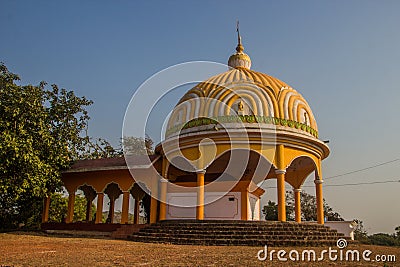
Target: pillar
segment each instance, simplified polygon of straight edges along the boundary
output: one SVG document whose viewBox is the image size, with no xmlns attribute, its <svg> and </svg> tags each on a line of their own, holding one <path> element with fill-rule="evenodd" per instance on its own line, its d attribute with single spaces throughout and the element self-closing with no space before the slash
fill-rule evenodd
<svg viewBox="0 0 400 267">
<path fill-rule="evenodd" d="M 73 221 L 74 215 L 74 208 L 75 196 L 75 192 L 69 192 L 68 205 L 67 214 L 66 223 L 71 223 Z"/>
<path fill-rule="evenodd" d="M 279 170 L 279 169 L 275 171 L 277 178 L 277 188 L 278 208 L 278 221 L 285 222 L 286 220 L 286 213 L 285 184 L 285 175 L 286 171 L 284 170 Z"/>
<path fill-rule="evenodd" d="M 295 210 L 295 221 L 299 223 L 301 222 L 301 191 L 303 191 L 299 188 L 295 188 L 294 191 Z"/>
<path fill-rule="evenodd" d="M 128 223 L 129 209 L 130 192 L 128 191 L 124 191 L 123 194 L 122 210 L 121 217 L 121 224 L 125 224 Z"/>
<path fill-rule="evenodd" d="M 204 218 L 204 184 L 205 170 L 202 170 L 197 172 L 197 196 L 196 215 L 196 219 L 199 220 L 203 220 Z"/>
<path fill-rule="evenodd" d="M 97 224 L 102 222 L 102 217 L 103 205 L 104 193 L 100 192 L 102 193 L 97 193 L 97 205 L 96 214 L 95 223 Z"/>
<path fill-rule="evenodd" d="M 158 195 L 158 179 L 153 179 L 151 191 L 150 208 L 150 222 L 148 223 L 156 223 L 157 219 L 157 211 L 158 203 L 157 199 Z"/>
<path fill-rule="evenodd" d="M 50 200 L 50 196 L 46 196 L 44 199 L 43 205 L 42 222 L 43 223 L 49 222 L 48 221 L 49 216 Z"/>
<path fill-rule="evenodd" d="M 87 198 L 86 197 L 87 202 L 86 207 L 86 222 L 90 222 L 91 218 L 91 211 L 92 205 L 92 201 L 91 201 Z"/>
<path fill-rule="evenodd" d="M 167 190 L 168 180 L 166 179 L 161 179 L 160 190 L 160 209 L 159 220 L 166 220 L 167 196 Z"/>
<path fill-rule="evenodd" d="M 135 201 L 134 217 L 134 224 L 139 224 L 140 207 L 140 202 L 139 198 L 136 198 Z"/>
<path fill-rule="evenodd" d="M 111 199 L 109 195 L 110 201 L 109 212 L 108 218 L 110 218 L 110 223 L 113 223 L 114 218 L 115 202 L 116 199 L 113 197 L 111 197 Z"/>
<path fill-rule="evenodd" d="M 319 178 L 318 179 L 317 172 L 316 171 L 316 176 L 314 181 L 316 190 L 317 214 L 317 220 L 318 224 L 324 224 L 324 216 L 323 197 L 323 192 L 322 188 L 323 180 Z"/>
<path fill-rule="evenodd" d="M 241 220 L 248 220 L 248 193 L 247 188 L 241 192 Z"/>
</svg>

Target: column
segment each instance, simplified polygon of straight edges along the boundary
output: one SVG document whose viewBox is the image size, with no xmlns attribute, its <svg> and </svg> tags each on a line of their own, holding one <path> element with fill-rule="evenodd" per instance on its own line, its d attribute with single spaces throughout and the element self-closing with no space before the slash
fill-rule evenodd
<svg viewBox="0 0 400 267">
<path fill-rule="evenodd" d="M 248 220 L 248 193 L 247 188 L 241 192 L 241 220 Z"/>
<path fill-rule="evenodd" d="M 278 220 L 282 222 L 286 222 L 286 208 L 285 189 L 285 175 L 286 171 L 284 170 L 279 170 L 279 169 L 275 171 L 277 178 L 277 188 L 278 208 Z"/>
<path fill-rule="evenodd" d="M 116 199 L 113 197 L 111 197 L 108 195 L 110 199 L 109 213 L 108 218 L 110 218 L 110 223 L 113 223 L 114 218 L 115 202 Z"/>
<path fill-rule="evenodd" d="M 205 170 L 201 170 L 197 172 L 197 196 L 196 215 L 196 219 L 199 220 L 203 220 L 204 218 L 204 184 Z"/>
<path fill-rule="evenodd" d="M 158 203 L 157 199 L 158 195 L 158 179 L 154 178 L 153 179 L 151 191 L 150 208 L 150 222 L 148 223 L 156 223 L 157 219 L 157 213 Z"/>
<path fill-rule="evenodd" d="M 91 218 L 91 214 L 92 202 L 89 198 L 86 198 L 87 203 L 86 208 L 86 222 L 90 222 Z"/>
<path fill-rule="evenodd" d="M 140 202 L 139 198 L 136 198 L 135 201 L 134 217 L 134 224 L 139 224 L 139 220 L 140 206 Z"/>
<path fill-rule="evenodd" d="M 294 191 L 295 211 L 295 221 L 299 223 L 301 222 L 301 188 L 296 188 L 292 191 Z"/>
<path fill-rule="evenodd" d="M 123 194 L 122 210 L 121 219 L 121 224 L 125 224 L 128 223 L 129 209 L 130 192 L 128 191 L 124 191 Z"/>
<path fill-rule="evenodd" d="M 323 180 L 319 178 L 318 177 L 317 172 L 315 172 L 316 176 L 314 181 L 316 190 L 317 214 L 317 220 L 318 224 L 324 224 L 324 216 L 323 197 L 323 192 L 322 188 Z"/>
<path fill-rule="evenodd" d="M 48 221 L 49 216 L 50 200 L 50 196 L 46 196 L 44 199 L 43 205 L 42 222 L 43 223 L 49 222 Z"/>
<path fill-rule="evenodd" d="M 101 223 L 102 223 L 102 217 L 103 205 L 104 193 L 102 192 L 98 193 L 97 194 L 97 202 L 96 217 L 95 222 L 96 224 Z"/>
<path fill-rule="evenodd" d="M 68 205 L 67 214 L 66 223 L 71 223 L 73 221 L 74 215 L 74 206 L 75 196 L 75 192 L 69 192 Z"/>
<path fill-rule="evenodd" d="M 167 197 L 167 190 L 168 180 L 163 178 L 160 182 L 161 182 L 160 187 L 160 209 L 159 220 L 166 220 L 166 213 L 167 203 L 166 205 Z"/>
</svg>

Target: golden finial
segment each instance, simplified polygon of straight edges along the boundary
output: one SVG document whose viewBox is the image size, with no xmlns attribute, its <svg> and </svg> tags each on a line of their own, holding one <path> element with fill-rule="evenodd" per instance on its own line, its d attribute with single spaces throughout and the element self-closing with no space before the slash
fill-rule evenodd
<svg viewBox="0 0 400 267">
<path fill-rule="evenodd" d="M 244 51 L 244 47 L 243 47 L 241 38 L 239 30 L 239 22 L 237 19 L 236 27 L 238 42 L 236 49 L 236 53 L 229 58 L 228 62 L 228 66 L 231 68 L 238 68 L 240 67 L 250 69 L 251 65 L 251 60 L 249 56 L 242 51 Z"/>
<path fill-rule="evenodd" d="M 237 32 L 238 40 L 238 44 L 236 48 L 236 51 L 240 53 L 243 52 L 244 48 L 243 46 L 242 46 L 240 33 L 239 28 L 239 20 L 237 20 L 236 28 Z"/>
</svg>

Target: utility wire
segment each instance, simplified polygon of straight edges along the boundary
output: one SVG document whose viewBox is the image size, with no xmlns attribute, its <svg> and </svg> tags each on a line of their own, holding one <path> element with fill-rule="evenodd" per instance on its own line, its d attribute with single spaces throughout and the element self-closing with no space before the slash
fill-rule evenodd
<svg viewBox="0 0 400 267">
<path fill-rule="evenodd" d="M 374 168 L 382 166 L 388 164 L 398 161 L 400 161 L 400 158 L 398 158 L 393 160 L 385 162 L 375 165 L 360 169 L 344 173 L 337 175 L 331 176 L 323 179 L 325 180 L 339 177 L 344 176 L 355 173 L 363 171 Z"/>
<path fill-rule="evenodd" d="M 331 187 L 348 186 L 365 185 L 379 184 L 394 183 L 400 183 L 400 180 L 389 180 L 387 181 L 366 182 L 354 183 L 340 184 L 324 185 L 324 187 Z M 267 187 L 264 189 L 275 189 L 278 187 Z M 308 186 L 301 186 L 304 187 L 314 187 L 310 185 Z"/>
<path fill-rule="evenodd" d="M 344 173 L 332 176 L 327 177 L 322 180 L 327 180 L 331 179 L 348 175 L 360 172 L 371 169 L 378 167 L 395 162 L 400 161 L 400 158 L 396 158 L 398 159 L 395 159 L 381 163 L 367 167 Z M 309 183 L 313 181 L 308 180 L 310 181 L 306 181 L 305 183 Z"/>
</svg>

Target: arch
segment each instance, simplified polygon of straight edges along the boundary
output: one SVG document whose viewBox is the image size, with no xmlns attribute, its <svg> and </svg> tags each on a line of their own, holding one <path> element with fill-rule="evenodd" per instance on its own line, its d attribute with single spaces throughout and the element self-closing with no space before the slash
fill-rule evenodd
<svg viewBox="0 0 400 267">
<path fill-rule="evenodd" d="M 107 195 L 110 201 L 109 212 L 108 217 L 106 221 L 108 223 L 113 223 L 114 219 L 115 206 L 115 202 L 123 192 L 117 183 L 113 182 L 109 182 L 111 183 L 108 183 L 103 192 Z"/>
<path fill-rule="evenodd" d="M 97 197 L 97 193 L 94 188 L 90 185 L 87 185 L 86 182 L 83 186 L 82 184 L 78 189 L 82 191 L 83 191 L 85 198 L 87 202 L 86 207 L 86 222 L 87 222 L 91 221 L 93 214 L 92 210 L 92 206 L 93 200 Z"/>
<path fill-rule="evenodd" d="M 311 173 L 315 171 L 318 173 L 318 162 L 315 161 L 315 159 L 308 155 L 299 155 L 292 159 L 288 165 L 286 167 L 286 181 L 295 188 L 300 188 L 303 184 L 306 179 Z"/>
</svg>

